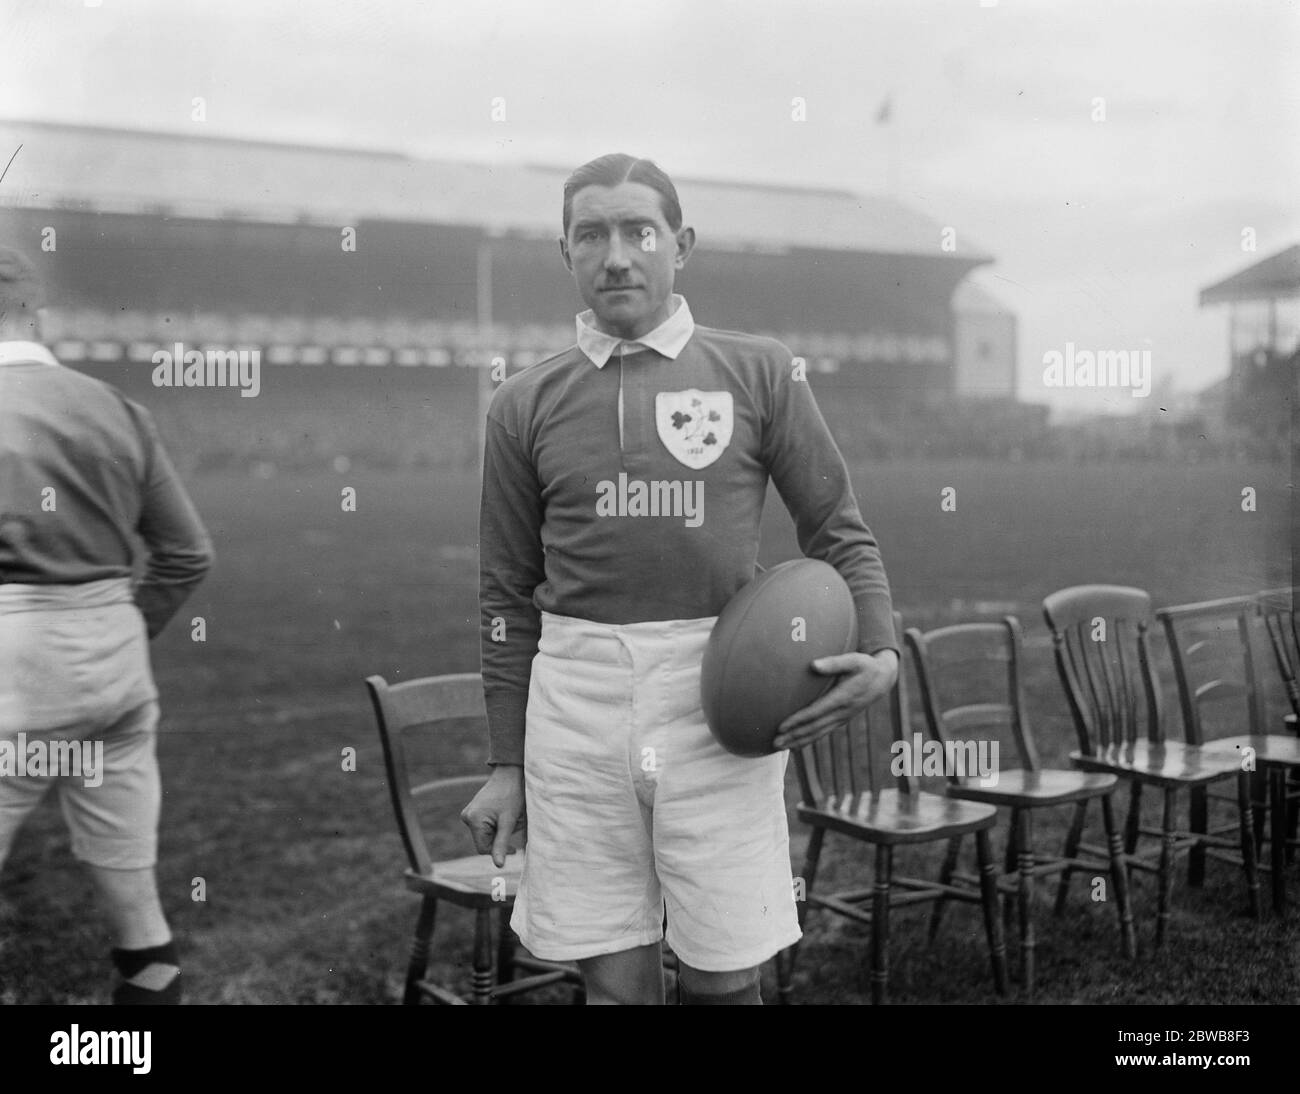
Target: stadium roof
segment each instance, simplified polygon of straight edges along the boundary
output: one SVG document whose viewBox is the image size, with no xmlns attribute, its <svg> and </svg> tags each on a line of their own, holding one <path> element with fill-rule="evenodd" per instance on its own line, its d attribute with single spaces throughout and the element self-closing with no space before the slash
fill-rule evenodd
<svg viewBox="0 0 1300 1094">
<path fill-rule="evenodd" d="M 1198 299 L 1201 305 L 1231 302 L 1259 301 L 1300 296 L 1300 244 L 1295 244 L 1242 270 L 1237 273 L 1202 290 Z"/>
<path fill-rule="evenodd" d="M 475 227 L 494 234 L 558 235 L 561 187 L 569 169 L 422 159 L 398 153 L 271 143 L 239 139 L 25 121 L 0 121 L 0 151 L 5 159 L 19 148 L 0 187 L 0 207 L 79 208 L 98 211 L 257 221 L 350 224 L 369 219 Z M 842 190 L 675 178 L 683 206 L 703 245 L 774 251 L 797 248 L 924 256 L 971 265 L 992 261 L 992 256 L 962 238 L 956 253 L 940 250 L 942 226 L 897 201 Z"/>
</svg>

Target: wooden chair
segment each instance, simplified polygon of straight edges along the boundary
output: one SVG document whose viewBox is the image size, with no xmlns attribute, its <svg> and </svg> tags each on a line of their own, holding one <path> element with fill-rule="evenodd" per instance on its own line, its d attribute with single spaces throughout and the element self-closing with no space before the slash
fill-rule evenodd
<svg viewBox="0 0 1300 1094">
<path fill-rule="evenodd" d="M 1232 842 L 1213 833 L 1180 831 L 1174 819 L 1178 792 L 1207 786 L 1218 781 L 1237 777 L 1240 844 L 1250 912 L 1258 919 L 1260 906 L 1249 779 L 1236 757 L 1207 753 L 1193 743 L 1168 739 L 1164 734 L 1159 685 L 1152 662 L 1150 646 L 1151 604 L 1149 595 L 1140 589 L 1109 585 L 1084 585 L 1056 591 L 1043 600 L 1043 610 L 1052 635 L 1058 673 L 1065 690 L 1080 746 L 1069 758 L 1081 770 L 1116 774 L 1130 782 L 1131 799 L 1125 834 L 1125 849 L 1131 868 L 1155 871 L 1158 882 L 1156 946 L 1163 944 L 1168 922 L 1175 856 L 1199 845 L 1230 846 Z M 1164 797 L 1161 828 L 1144 828 L 1141 823 L 1141 792 L 1144 786 L 1157 787 Z M 1140 836 L 1160 837 L 1159 859 L 1155 865 L 1135 853 Z"/>
<path fill-rule="evenodd" d="M 973 733 L 998 742 L 1000 757 L 1004 736 L 1014 752 L 1013 764 L 1000 763 L 995 785 L 986 786 L 951 769 L 946 794 L 954 798 L 1010 808 L 1011 816 L 1003 886 L 1013 886 L 1018 899 L 1022 977 L 1027 995 L 1033 994 L 1035 940 L 1032 907 L 1035 879 L 1060 874 L 1055 911 L 1063 912 L 1070 878 L 1077 871 L 1110 873 L 1119 921 L 1122 952 L 1133 958 L 1136 946 L 1121 833 L 1115 822 L 1111 797 L 1118 783 L 1117 775 L 1042 767 L 1024 707 L 1020 667 L 1022 651 L 1021 629 L 1017 618 L 1008 615 L 1000 622 L 955 624 L 923 633 L 914 627 L 905 633 L 917 673 L 929 737 L 943 746 L 974 741 Z M 1061 855 L 1037 855 L 1033 846 L 1032 819 L 1035 811 L 1073 804 L 1075 814 Z M 1081 844 L 1089 802 L 1099 801 L 1108 844 L 1104 851 Z M 940 881 L 951 882 L 959 853 L 959 840 L 951 841 Z M 930 937 L 937 932 L 946 901 L 939 899 L 933 908 Z"/>
<path fill-rule="evenodd" d="M 392 685 L 376 674 L 365 680 L 375 711 L 393 807 L 408 862 L 404 884 L 422 898 L 405 978 L 403 1003 L 416 1005 L 426 998 L 440 1004 L 463 1004 L 470 1001 L 443 986 L 426 980 L 430 944 L 440 900 L 475 912 L 471 988 L 472 1003 L 486 1004 L 562 981 L 576 985 L 581 999 L 581 978 L 575 968 L 542 961 L 517 952 L 517 941 L 508 924 L 522 868 L 523 851 L 510 856 L 504 869 L 498 870 L 489 856 L 478 854 L 434 862 L 430 854 L 418 807 L 448 795 L 461 807 L 486 780 L 483 774 L 441 778 L 412 787 L 408 765 L 406 735 L 412 732 L 435 733 L 451 720 L 485 717 L 481 676 L 470 673 L 423 678 Z M 498 938 L 494 954 L 492 913 L 498 917 Z M 533 974 L 515 979 L 516 969 Z"/>
<path fill-rule="evenodd" d="M 1263 732 L 1251 637 L 1252 622 L 1257 610 L 1252 597 L 1242 596 L 1164 607 L 1154 613 L 1162 625 L 1174 673 L 1186 741 L 1206 746 L 1212 737 L 1224 737 L 1219 733 L 1207 734 L 1206 718 L 1221 702 L 1238 702 L 1237 709 L 1230 714 L 1231 726 L 1239 732 L 1226 742 L 1229 749 L 1253 735 Z M 1190 829 L 1200 834 L 1208 831 L 1209 803 L 1229 799 L 1203 786 L 1190 790 Z M 1262 844 L 1267 807 L 1263 772 L 1251 779 L 1253 821 L 1257 853 Z M 1188 885 L 1200 886 L 1203 882 L 1207 848 L 1199 845 L 1189 852 Z M 1214 832 L 1236 828 L 1233 824 Z"/>
<path fill-rule="evenodd" d="M 903 773 L 887 780 L 882 758 L 872 754 L 883 740 L 910 746 L 903 733 L 909 724 L 905 681 L 901 665 L 897 685 L 862 715 L 794 754 L 801 794 L 797 817 L 812 828 L 802 874 L 804 893 L 798 909 L 801 927 L 810 909 L 824 909 L 871 927 L 871 1002 L 881 1005 L 887 998 L 889 917 L 892 909 L 946 897 L 982 905 L 995 986 L 999 995 L 1006 991 L 1006 959 L 1001 920 L 998 914 L 996 871 L 988 832 L 996 824 L 996 808 L 920 791 L 913 777 Z M 951 840 L 973 832 L 979 865 L 978 894 L 965 887 L 894 875 L 893 860 L 895 847 Z M 821 895 L 814 888 L 826 834 L 834 833 L 875 847 L 873 885 Z M 798 943 L 777 957 L 779 1002 L 790 1003 L 794 969 L 800 947 Z M 896 633 L 902 633 L 901 621 L 895 616 Z"/>
<path fill-rule="evenodd" d="M 1174 669 L 1187 740 L 1210 752 L 1228 755 L 1250 770 L 1256 853 L 1264 844 L 1266 816 L 1271 815 L 1270 859 L 1273 905 L 1279 916 L 1285 912 L 1285 854 L 1294 833 L 1288 833 L 1288 774 L 1293 780 L 1300 769 L 1300 740 L 1282 733 L 1269 733 L 1264 714 L 1264 700 L 1252 650 L 1252 630 L 1261 611 L 1261 601 L 1252 595 L 1163 608 L 1156 612 L 1164 627 Z M 1201 788 L 1192 792 L 1192 831 L 1216 831 L 1208 826 L 1208 798 Z M 1205 848 L 1194 848 L 1189 866 L 1189 884 L 1199 884 L 1203 875 Z M 1245 731 L 1223 735 L 1209 721 L 1215 713 L 1232 728 Z M 1224 717 L 1221 702 L 1235 701 Z M 1274 635 L 1275 618 L 1269 621 L 1270 638 Z"/>
</svg>

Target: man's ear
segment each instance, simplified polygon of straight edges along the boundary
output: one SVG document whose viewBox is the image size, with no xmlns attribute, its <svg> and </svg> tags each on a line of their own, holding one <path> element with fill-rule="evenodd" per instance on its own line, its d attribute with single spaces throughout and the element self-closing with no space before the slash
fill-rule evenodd
<svg viewBox="0 0 1300 1094">
<path fill-rule="evenodd" d="M 676 248 L 675 265 L 676 269 L 682 269 L 693 250 L 696 242 L 696 235 L 693 227 L 685 226 L 676 233 Z"/>
<path fill-rule="evenodd" d="M 567 243 L 567 241 L 564 237 L 560 237 L 558 241 L 563 261 L 567 270 L 571 273 L 573 272 L 572 262 Z"/>
</svg>

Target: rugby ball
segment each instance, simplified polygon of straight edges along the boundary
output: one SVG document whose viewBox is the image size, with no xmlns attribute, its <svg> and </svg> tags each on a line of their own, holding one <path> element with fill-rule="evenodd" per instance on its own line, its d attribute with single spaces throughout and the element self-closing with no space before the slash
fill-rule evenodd
<svg viewBox="0 0 1300 1094">
<path fill-rule="evenodd" d="M 835 568 L 820 560 L 800 559 L 782 563 L 758 575 L 730 599 L 719 615 L 708 637 L 701 668 L 701 702 L 706 722 L 719 743 L 731 753 L 751 758 L 771 754 L 778 725 L 787 717 L 817 699 L 834 685 L 836 677 L 817 674 L 810 666 L 814 659 L 856 651 L 858 635 L 856 612 L 850 590 Z"/>
</svg>

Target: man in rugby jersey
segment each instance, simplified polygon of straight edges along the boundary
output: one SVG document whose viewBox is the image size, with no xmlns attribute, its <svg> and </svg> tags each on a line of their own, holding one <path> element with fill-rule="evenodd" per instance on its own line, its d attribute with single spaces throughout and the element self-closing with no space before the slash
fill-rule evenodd
<svg viewBox="0 0 1300 1094">
<path fill-rule="evenodd" d="M 844 462 L 789 351 L 777 341 L 698 325 L 673 283 L 696 243 L 670 179 L 650 161 L 613 153 L 578 168 L 564 185 L 562 256 L 588 309 L 577 317 L 575 346 L 503 382 L 489 407 L 480 518 L 482 659 L 492 770 L 486 785 L 462 813 L 478 849 L 502 867 L 512 834 L 525 829 L 528 849 L 512 922 L 524 945 L 540 958 L 580 963 L 591 1003 L 663 1003 L 660 943 L 664 928 L 680 963 L 683 1003 L 758 1004 L 760 965 L 799 938 L 782 789 L 788 751 L 757 759 L 735 758 L 712 740 L 699 705 L 699 673 L 704 644 L 718 612 L 756 573 L 761 510 L 770 477 L 794 519 L 801 550 L 834 565 L 850 585 L 858 612 L 859 652 L 813 662 L 815 670 L 838 678 L 829 693 L 781 725 L 777 748 L 799 748 L 844 722 L 892 687 L 899 667 L 888 585 L 875 540 L 859 514 Z"/>
<path fill-rule="evenodd" d="M 55 789 L 70 831 L 73 854 L 85 865 L 98 893 L 114 936 L 111 958 L 119 976 L 112 1001 L 129 1005 L 179 1003 L 182 993 L 177 953 L 159 898 L 154 871 L 161 792 L 155 746 L 159 709 L 147 646 L 204 577 L 214 558 L 209 538 L 156 434 L 149 412 L 96 379 L 61 366 L 41 340 L 44 288 L 29 259 L 0 246 L 0 749 L 47 749 L 92 741 L 104 768 L 91 780 L 66 771 L 25 772 L 0 766 L 0 868 L 22 823 L 46 793 Z M 148 550 L 141 582 L 132 585 L 137 535 Z"/>
</svg>

